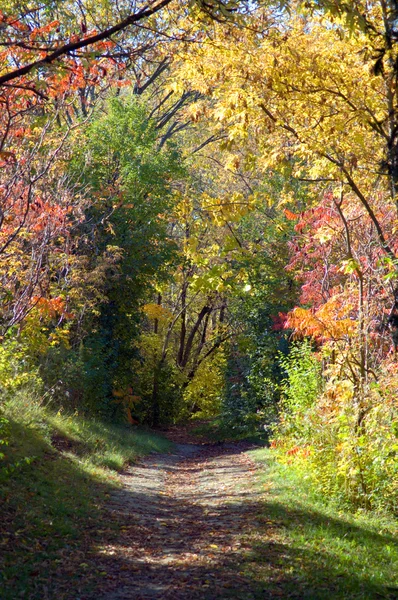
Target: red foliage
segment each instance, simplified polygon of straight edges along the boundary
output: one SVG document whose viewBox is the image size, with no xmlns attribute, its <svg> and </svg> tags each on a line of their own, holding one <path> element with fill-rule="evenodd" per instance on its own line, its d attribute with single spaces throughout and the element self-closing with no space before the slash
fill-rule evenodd
<svg viewBox="0 0 398 600">
<path fill-rule="evenodd" d="M 286 325 L 287 313 L 285 313 L 279 312 L 278 315 L 272 315 L 271 318 L 273 322 L 272 330 L 275 331 L 280 331 L 286 328 Z"/>
<path fill-rule="evenodd" d="M 343 338 L 355 334 L 355 324 L 358 320 L 360 297 L 363 304 L 362 317 L 366 322 L 366 335 L 374 351 L 381 356 L 386 354 L 386 318 L 391 308 L 392 296 L 388 276 L 393 266 L 381 247 L 374 225 L 361 205 L 354 197 L 347 197 L 342 204 L 331 192 L 327 192 L 317 206 L 302 213 L 295 227 L 296 235 L 290 243 L 291 257 L 287 269 L 294 273 L 301 285 L 300 304 L 306 308 L 297 309 L 288 315 L 285 325 L 294 327 L 303 335 L 314 335 L 320 340 Z M 398 250 L 398 241 L 396 233 L 395 207 L 389 204 L 384 194 L 378 194 L 374 201 L 374 211 L 390 247 Z"/>
</svg>

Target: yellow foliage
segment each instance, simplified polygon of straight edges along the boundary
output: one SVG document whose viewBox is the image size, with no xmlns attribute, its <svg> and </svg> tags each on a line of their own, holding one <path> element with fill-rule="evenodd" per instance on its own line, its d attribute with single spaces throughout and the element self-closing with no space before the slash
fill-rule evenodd
<svg viewBox="0 0 398 600">
<path fill-rule="evenodd" d="M 143 310 L 147 317 L 152 320 L 157 320 L 163 323 L 168 322 L 172 317 L 171 311 L 164 307 L 160 305 L 154 303 L 150 303 L 143 306 Z"/>
<path fill-rule="evenodd" d="M 228 136 L 224 146 L 229 155 L 225 162 L 226 168 L 233 169 L 238 166 L 236 147 L 241 141 L 249 156 L 248 146 L 256 145 L 252 156 L 256 169 L 266 171 L 288 165 L 295 175 L 313 178 L 328 178 L 346 182 L 350 176 L 366 192 L 380 180 L 373 166 L 382 163 L 385 149 L 385 140 L 379 124 L 387 123 L 389 107 L 384 80 L 373 73 L 374 56 L 370 48 L 372 43 L 362 31 L 349 36 L 342 35 L 343 27 L 337 26 L 319 14 L 298 14 L 293 11 L 288 18 L 285 14 L 283 27 L 278 26 L 269 10 L 265 7 L 256 13 L 254 25 L 239 32 L 215 25 L 218 52 L 214 52 L 214 39 L 204 39 L 200 46 L 191 47 L 187 45 L 181 57 L 177 74 L 173 74 L 184 88 L 195 90 L 209 99 L 206 111 L 201 100 L 201 113 L 212 119 L 215 130 L 225 130 Z M 377 29 L 382 21 L 380 5 L 374 5 L 368 16 Z M 260 19 L 265 24 L 261 32 L 255 29 Z"/>
<path fill-rule="evenodd" d="M 133 394 L 133 391 L 131 387 L 129 387 L 122 389 L 115 389 L 112 393 L 114 397 L 114 403 L 121 405 L 123 409 L 126 416 L 127 421 L 131 424 L 136 424 L 139 422 L 134 419 L 131 412 L 134 406 L 141 401 L 141 397 Z"/>
<path fill-rule="evenodd" d="M 219 414 L 224 386 L 224 371 L 226 364 L 226 360 L 223 352 L 220 350 L 214 355 L 200 365 L 193 379 L 187 387 L 184 393 L 184 399 L 190 408 L 194 407 L 199 417 L 209 417 Z"/>
</svg>

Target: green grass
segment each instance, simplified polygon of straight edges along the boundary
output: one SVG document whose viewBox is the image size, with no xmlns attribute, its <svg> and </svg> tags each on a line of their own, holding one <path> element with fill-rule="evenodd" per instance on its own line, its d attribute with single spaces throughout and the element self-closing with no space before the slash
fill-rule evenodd
<svg viewBox="0 0 398 600">
<path fill-rule="evenodd" d="M 260 466 L 259 489 L 266 492 L 265 501 L 259 504 L 260 515 L 258 528 L 251 538 L 250 542 L 252 549 L 246 558 L 245 569 L 259 584 L 277 597 L 317 600 L 367 600 L 381 598 L 398 599 L 398 521 L 391 516 L 366 513 L 351 514 L 313 493 L 304 477 L 294 472 L 290 466 L 279 464 L 271 449 L 259 449 L 251 452 L 251 456 Z"/>
<path fill-rule="evenodd" d="M 2 600 L 13 600 L 17 598 L 41 599 L 45 597 L 79 598 L 80 586 L 90 586 L 90 578 L 98 577 L 94 566 L 87 571 L 90 553 L 95 543 L 102 543 L 107 536 L 118 536 L 112 530 L 115 526 L 104 517 L 103 507 L 108 495 L 119 485 L 116 472 L 142 455 L 155 451 L 168 452 L 172 444 L 165 439 L 148 431 L 132 429 L 122 425 L 114 425 L 91 419 L 49 411 L 29 399 L 16 398 L 3 406 L 1 413 L 9 423 L 1 438 L 7 438 L 9 443 L 0 447 L 0 451 L 5 455 L 0 462 L 0 596 Z"/>
</svg>

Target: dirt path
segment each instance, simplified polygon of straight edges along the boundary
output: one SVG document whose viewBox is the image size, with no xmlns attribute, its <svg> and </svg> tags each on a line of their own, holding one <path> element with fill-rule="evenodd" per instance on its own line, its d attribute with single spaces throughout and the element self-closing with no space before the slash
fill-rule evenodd
<svg viewBox="0 0 398 600">
<path fill-rule="evenodd" d="M 182 600 L 230 598 L 236 599 L 267 598 L 266 590 L 255 590 L 240 570 L 240 565 L 249 549 L 245 543 L 245 535 L 256 526 L 260 498 L 254 487 L 255 470 L 252 462 L 245 453 L 249 446 L 241 444 L 200 445 L 176 444 L 175 454 L 149 456 L 123 474 L 123 488 L 112 495 L 109 504 L 109 519 L 121 523 L 117 544 L 112 543 L 97 549 L 103 576 L 100 595 L 95 597 L 104 600 L 128 600 L 167 599 Z"/>
</svg>

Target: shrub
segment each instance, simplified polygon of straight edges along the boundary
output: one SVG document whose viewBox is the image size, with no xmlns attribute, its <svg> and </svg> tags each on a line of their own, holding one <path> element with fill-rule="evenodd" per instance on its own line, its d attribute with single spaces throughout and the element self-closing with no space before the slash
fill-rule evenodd
<svg viewBox="0 0 398 600">
<path fill-rule="evenodd" d="M 307 478 L 311 479 L 313 485 L 326 496 L 338 498 L 341 502 L 357 508 L 397 511 L 398 469 L 398 378 L 388 362 L 383 365 L 377 382 L 365 386 L 360 402 L 354 384 L 348 379 L 342 379 L 338 363 L 328 367 L 326 383 L 322 391 L 320 384 L 320 368 L 308 344 L 296 348 L 283 363 L 287 376 L 284 386 L 284 396 L 279 424 L 275 430 L 272 445 L 278 452 L 281 459 L 291 464 Z"/>
</svg>

